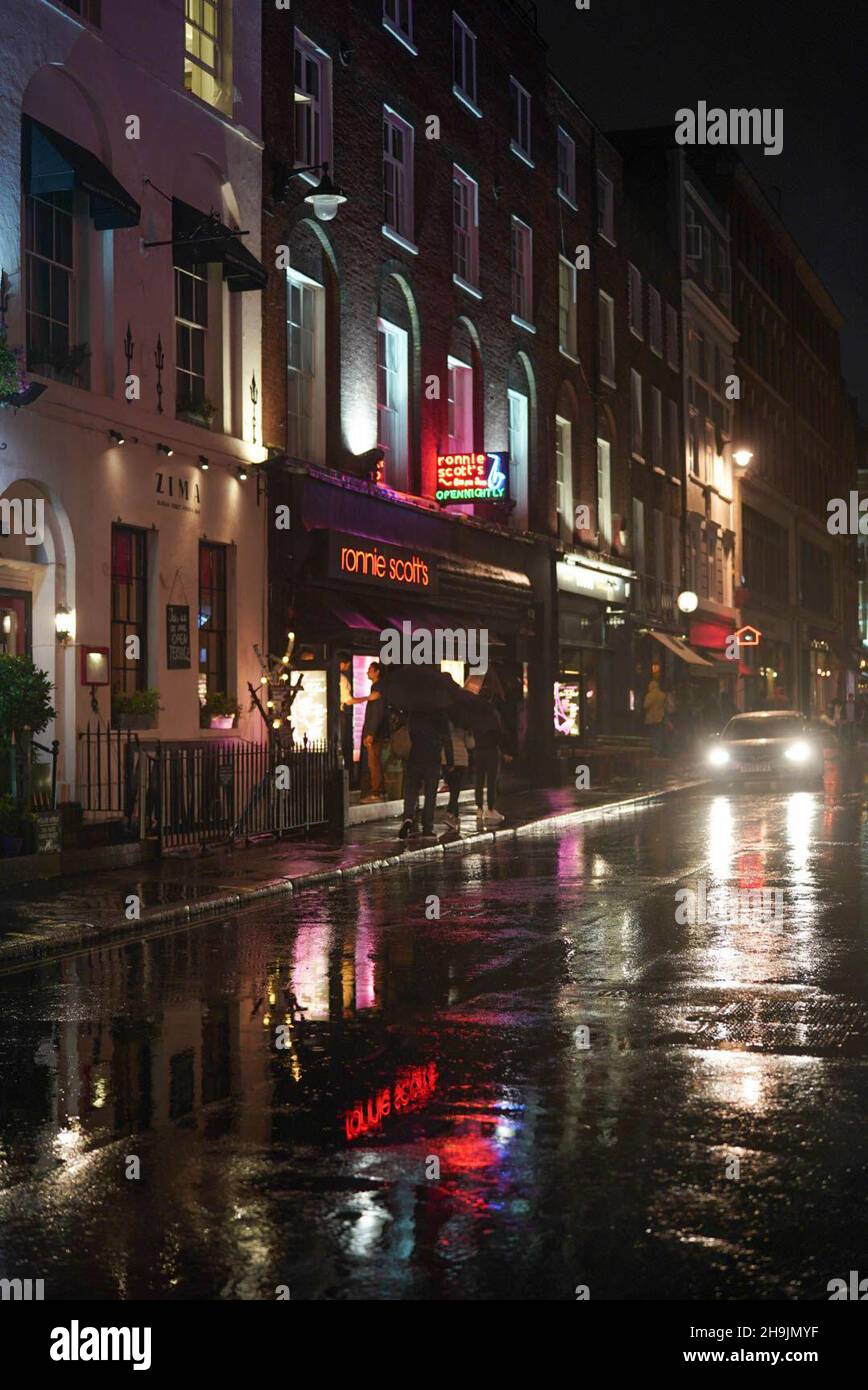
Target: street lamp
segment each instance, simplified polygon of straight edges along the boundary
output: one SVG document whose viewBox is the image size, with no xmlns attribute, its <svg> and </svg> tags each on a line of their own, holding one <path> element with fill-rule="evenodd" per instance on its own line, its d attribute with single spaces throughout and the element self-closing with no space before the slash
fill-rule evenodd
<svg viewBox="0 0 868 1390">
<path fill-rule="evenodd" d="M 330 176 L 328 161 L 317 164 L 300 167 L 287 172 L 283 177 L 281 199 L 286 199 L 288 192 L 290 179 L 300 175 L 320 173 L 319 183 L 305 196 L 304 200 L 312 209 L 318 220 L 329 221 L 336 216 L 339 206 L 348 200 L 341 188 L 334 184 Z"/>
<path fill-rule="evenodd" d="M 696 611 L 699 602 L 697 594 L 693 591 L 685 590 L 679 594 L 676 601 L 679 611 L 686 614 Z"/>
<path fill-rule="evenodd" d="M 750 463 L 753 457 L 752 451 L 745 448 L 741 448 L 733 452 L 733 459 L 736 465 L 741 469 L 746 469 Z"/>
</svg>

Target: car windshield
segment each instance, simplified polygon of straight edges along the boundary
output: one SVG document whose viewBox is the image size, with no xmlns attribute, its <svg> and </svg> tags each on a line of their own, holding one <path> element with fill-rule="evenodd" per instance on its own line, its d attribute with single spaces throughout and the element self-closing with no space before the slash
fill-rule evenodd
<svg viewBox="0 0 868 1390">
<path fill-rule="evenodd" d="M 780 739 L 798 736 L 804 732 L 803 722 L 799 718 L 792 716 L 785 716 L 756 719 L 745 716 L 737 716 L 730 721 L 725 730 L 723 736 L 726 740 L 767 739 Z"/>
</svg>

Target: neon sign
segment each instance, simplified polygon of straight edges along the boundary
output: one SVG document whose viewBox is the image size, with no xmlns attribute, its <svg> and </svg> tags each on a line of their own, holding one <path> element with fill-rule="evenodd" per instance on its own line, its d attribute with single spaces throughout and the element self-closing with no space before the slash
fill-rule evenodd
<svg viewBox="0 0 868 1390">
<path fill-rule="evenodd" d="M 737 629 L 734 635 L 739 646 L 755 646 L 759 645 L 761 634 L 759 630 L 749 624 Z"/>
<path fill-rule="evenodd" d="M 508 500 L 508 454 L 500 452 L 480 452 L 476 453 L 446 454 L 437 456 L 437 486 L 434 498 L 442 504 L 484 501 L 503 503 Z"/>
<path fill-rule="evenodd" d="M 329 576 L 336 578 L 348 578 L 382 587 L 433 592 L 436 588 L 436 568 L 427 557 L 415 551 L 404 550 L 386 543 L 365 538 L 330 532 L 328 556 Z"/>
<path fill-rule="evenodd" d="M 398 1114 L 420 1107 L 428 1102 L 436 1089 L 438 1078 L 437 1065 L 433 1061 L 425 1065 L 402 1069 L 397 1075 L 392 1087 L 386 1086 L 368 1097 L 366 1101 L 357 1104 L 344 1112 L 344 1123 L 347 1140 L 352 1141 L 369 1132 L 380 1128 L 384 1119 L 394 1113 Z"/>
</svg>

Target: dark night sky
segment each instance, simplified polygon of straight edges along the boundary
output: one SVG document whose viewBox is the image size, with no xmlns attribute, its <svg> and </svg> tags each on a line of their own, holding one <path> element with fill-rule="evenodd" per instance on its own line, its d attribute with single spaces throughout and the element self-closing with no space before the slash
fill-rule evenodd
<svg viewBox="0 0 868 1390">
<path fill-rule="evenodd" d="M 859 399 L 862 416 L 868 418 L 868 253 L 865 236 L 868 208 L 866 57 L 868 50 L 868 7 L 863 0 L 789 0 L 591 0 L 590 11 L 576 11 L 573 0 L 537 0 L 540 24 L 553 71 L 603 130 L 674 123 L 675 110 L 705 100 L 709 106 L 783 108 L 784 152 L 773 158 L 747 147 L 741 152 L 764 189 L 780 188 L 783 220 L 846 318 L 842 335 L 843 369 L 850 391 Z"/>
</svg>

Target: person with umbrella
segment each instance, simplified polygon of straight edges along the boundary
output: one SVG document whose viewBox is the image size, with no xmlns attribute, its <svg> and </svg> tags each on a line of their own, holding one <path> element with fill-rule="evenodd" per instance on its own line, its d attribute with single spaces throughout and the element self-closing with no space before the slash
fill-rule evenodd
<svg viewBox="0 0 868 1390">
<path fill-rule="evenodd" d="M 398 833 L 398 839 L 407 839 L 415 830 L 417 797 L 421 786 L 424 793 L 424 804 L 422 830 L 424 836 L 433 835 L 437 793 L 440 778 L 441 752 L 449 775 L 455 770 L 448 718 L 443 710 L 410 710 L 409 716 L 410 753 L 406 764 L 403 821 Z"/>
</svg>

